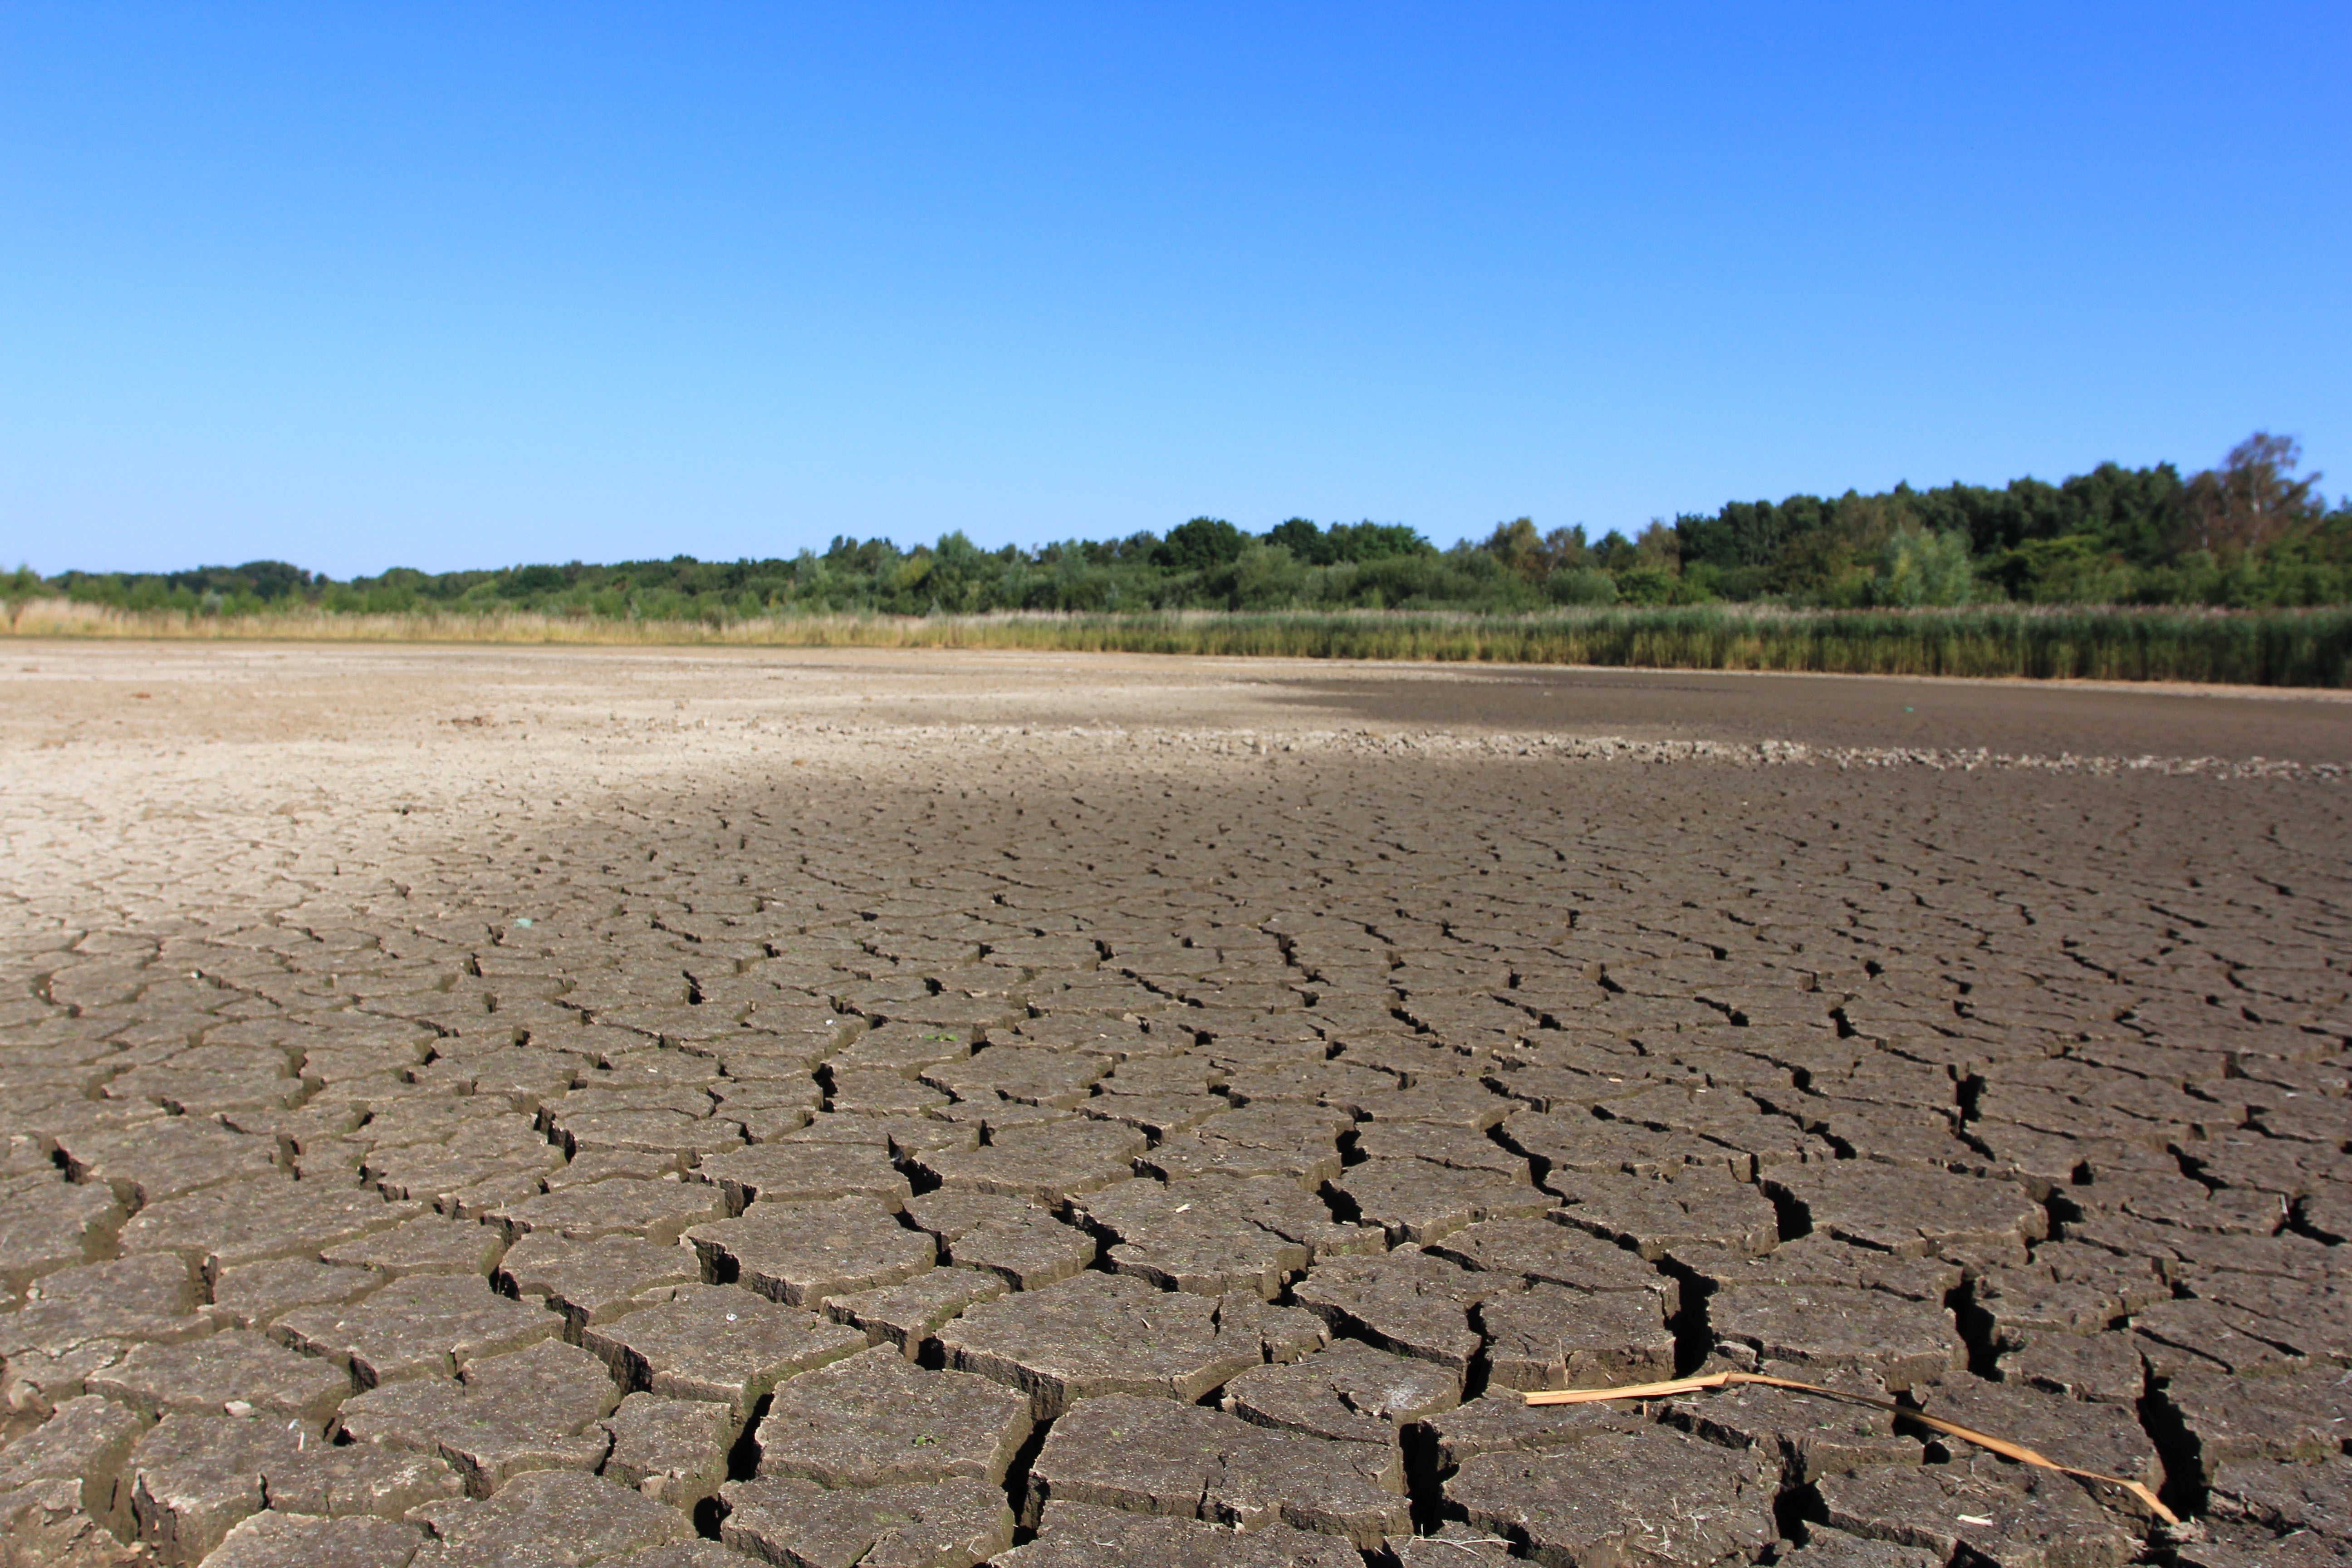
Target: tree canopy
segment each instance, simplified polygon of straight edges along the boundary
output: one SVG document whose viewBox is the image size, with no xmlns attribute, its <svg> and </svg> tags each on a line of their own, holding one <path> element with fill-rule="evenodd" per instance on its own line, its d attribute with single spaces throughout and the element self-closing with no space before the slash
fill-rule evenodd
<svg viewBox="0 0 2352 1568">
<path fill-rule="evenodd" d="M 2260 606 L 2352 603 L 2352 505 L 2326 506 L 2294 438 L 2256 432 L 2213 468 L 2184 479 L 2171 463 L 2129 469 L 2109 462 L 2054 484 L 2026 477 L 1997 488 L 1970 485 L 1738 501 L 1591 540 L 1584 525 L 1542 527 L 1528 516 L 1497 523 L 1486 537 L 1442 550 L 1404 523 L 1287 519 L 1255 535 L 1222 518 L 1194 517 L 1160 534 L 984 550 L 958 531 L 904 550 L 888 539 L 843 537 L 791 557 L 707 563 L 687 555 L 610 563 L 537 563 L 436 574 L 402 568 L 338 582 L 277 560 L 133 574 L 67 572 L 45 580 L 24 569 L 5 579 L 11 605 L 44 593 L 128 608 L 218 614 L 299 605 L 341 611 L 531 609 L 557 615 L 710 618 L 800 613 L 896 614 L 1346 606 L 1527 611 L 1555 605 L 1769 601 L 1832 607 L 1999 602 Z"/>
</svg>

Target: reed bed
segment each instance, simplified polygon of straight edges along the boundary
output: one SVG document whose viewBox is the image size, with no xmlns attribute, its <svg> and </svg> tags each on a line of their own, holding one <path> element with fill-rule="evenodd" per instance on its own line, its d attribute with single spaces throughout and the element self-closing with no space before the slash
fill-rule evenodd
<svg viewBox="0 0 2352 1568">
<path fill-rule="evenodd" d="M 47 598 L 15 606 L 5 626 L 15 637 L 43 637 L 639 646 L 944 647 L 1572 665 L 1723 670 L 2157 681 L 2337 688 L 2352 684 L 2352 607 L 2269 611 L 1993 606 L 1950 609 L 1835 611 L 1722 605 L 1563 610 L 1519 616 L 1404 611 L 1152 612 L 1131 614 L 1000 614 L 918 617 L 783 614 L 710 620 L 645 620 L 508 611 L 345 615 L 301 607 L 229 616 L 130 611 Z"/>
</svg>

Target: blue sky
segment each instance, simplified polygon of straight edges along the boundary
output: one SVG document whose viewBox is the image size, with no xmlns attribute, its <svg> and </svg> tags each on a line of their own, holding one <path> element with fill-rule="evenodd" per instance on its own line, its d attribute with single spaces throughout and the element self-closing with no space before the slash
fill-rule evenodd
<svg viewBox="0 0 2352 1568">
<path fill-rule="evenodd" d="M 1444 542 L 1519 514 L 1603 531 L 1741 498 L 2076 472 L 2104 459 L 2204 466 L 2257 426 L 2299 435 L 2329 494 L 2352 487 L 2352 8 L 2333 5 L 1024 5 L 15 4 L 0 8 L 0 564 L 132 570 L 278 556 L 336 574 L 650 556 L 788 554 L 843 532 L 917 542 L 959 527 L 987 545 L 1160 530 L 1204 512 L 1260 531 L 1287 516 L 1404 521 Z"/>
</svg>

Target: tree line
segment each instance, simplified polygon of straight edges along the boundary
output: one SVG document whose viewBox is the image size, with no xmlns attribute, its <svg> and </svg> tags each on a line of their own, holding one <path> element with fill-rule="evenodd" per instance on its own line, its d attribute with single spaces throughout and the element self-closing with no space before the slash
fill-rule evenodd
<svg viewBox="0 0 2352 1568">
<path fill-rule="evenodd" d="M 2212 468 L 2184 479 L 2171 463 L 2133 469 L 2108 463 L 2055 484 L 2028 478 L 1998 488 L 1967 485 L 1739 502 L 1591 539 L 1582 526 L 1543 529 L 1524 516 L 1444 550 L 1404 524 L 1287 520 L 1257 535 L 1218 518 L 1197 517 L 1158 534 L 985 550 L 959 531 L 903 550 L 888 539 L 842 537 L 789 558 L 538 564 L 435 574 L 404 568 L 337 581 L 278 561 L 148 574 L 16 573 L 0 579 L 12 605 L 47 594 L 128 609 L 237 614 L 294 605 L 356 613 L 531 611 L 581 616 L 715 618 L 797 613 L 973 614 L 1004 610 L 1101 612 L 1179 609 L 1382 608 L 1518 612 L 1551 606 L 1759 602 L 1839 608 L 1999 603 L 2274 606 L 2352 603 L 2352 500 L 2328 506 L 2293 439 L 2258 432 Z"/>
</svg>

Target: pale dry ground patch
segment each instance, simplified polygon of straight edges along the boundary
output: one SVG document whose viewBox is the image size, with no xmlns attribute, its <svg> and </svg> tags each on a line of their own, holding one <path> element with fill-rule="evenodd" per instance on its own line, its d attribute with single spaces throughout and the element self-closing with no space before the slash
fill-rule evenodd
<svg viewBox="0 0 2352 1568">
<path fill-rule="evenodd" d="M 2021 757 L 2260 758 L 2328 764 L 2352 758 L 2347 694 L 2056 687 L 1863 678 L 1514 669 L 1283 659 L 903 649 L 670 649 L 19 642 L 0 671 L 0 822 L 10 892 L 59 918 L 101 865 L 118 898 L 146 881 L 158 891 L 193 870 L 263 897 L 252 875 L 377 858 L 430 822 L 438 837 L 518 814 L 557 821 L 606 801 L 749 783 L 797 766 L 853 767 L 883 748 L 951 774 L 974 746 L 1034 755 L 1212 750 L 1445 749 L 1464 742 L 1609 742 L 1686 746 L 1793 745 L 1900 757 L 1956 746 Z"/>
<path fill-rule="evenodd" d="M 1871 760 L 1946 756 L 1953 744 L 2021 758 L 2284 759 L 2328 765 L 2352 756 L 2346 694 L 2249 694 L 1832 677 L 1511 669 L 1277 659 L 904 649 L 675 649 L 15 642 L 0 675 L 0 834 L 14 922 L 58 931 L 88 923 L 93 898 L 133 923 L 169 917 L 178 899 L 286 900 L 318 876 L 398 864 L 403 847 L 465 840 L 479 826 L 572 822 L 612 805 L 754 784 L 796 768 L 856 769 L 889 754 L 927 776 L 950 777 L 976 748 L 1045 763 L 1144 752 L 1474 751 L 1626 742 L 1633 761 L 1675 760 L 1764 745 Z"/>
</svg>

